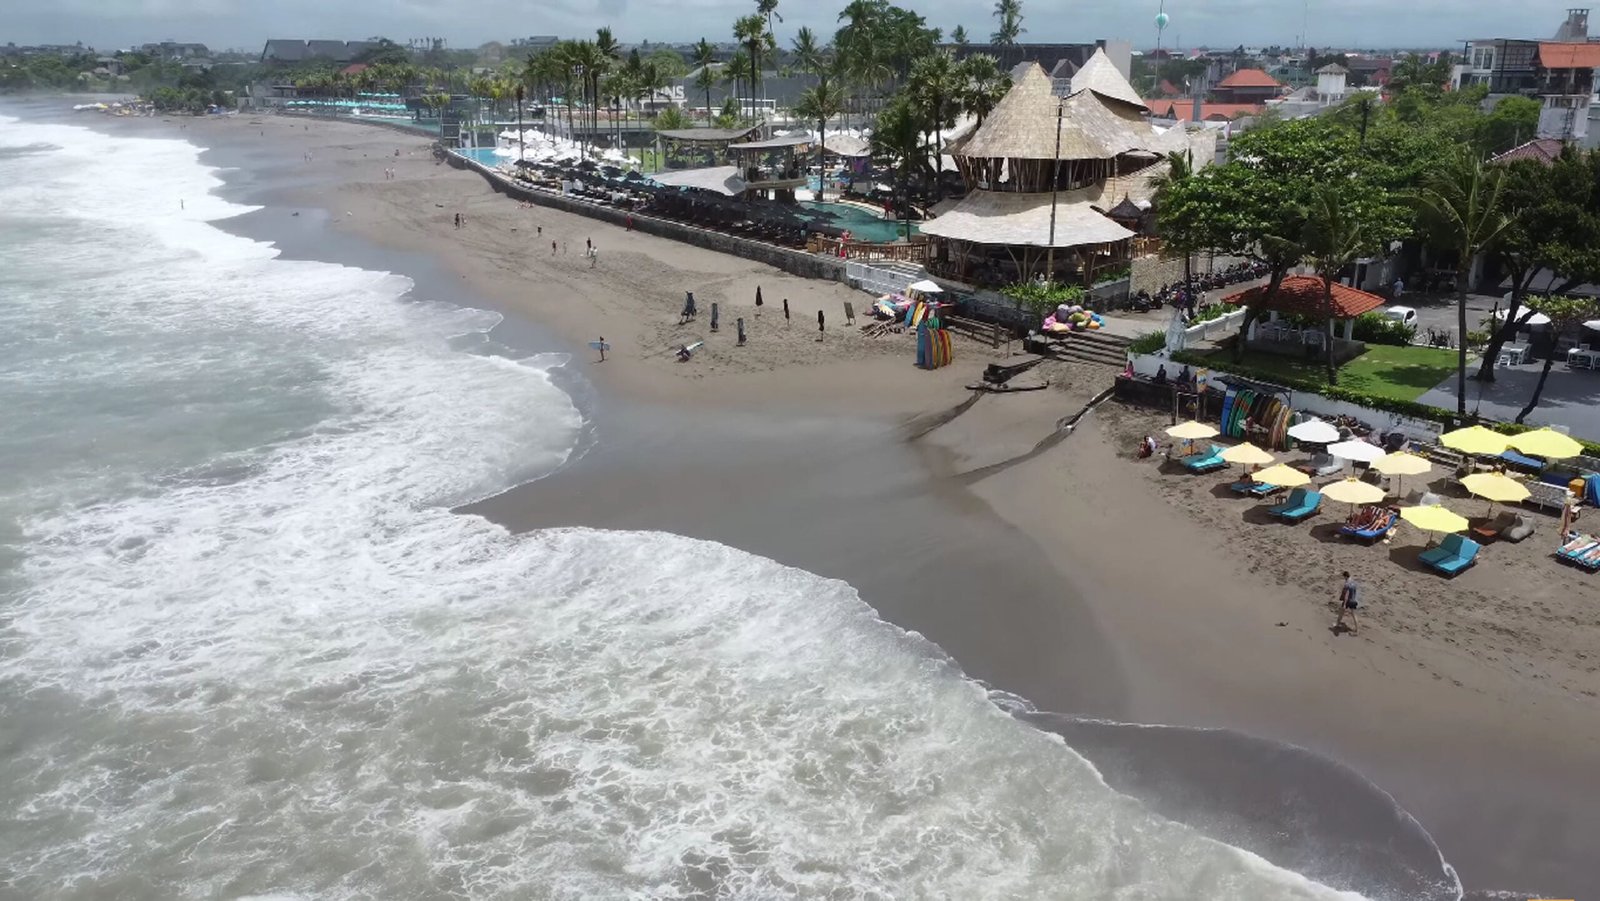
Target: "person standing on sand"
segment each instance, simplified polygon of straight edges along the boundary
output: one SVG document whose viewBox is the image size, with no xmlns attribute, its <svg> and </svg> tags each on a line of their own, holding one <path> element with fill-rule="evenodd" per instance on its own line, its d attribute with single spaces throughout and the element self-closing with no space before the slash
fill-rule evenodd
<svg viewBox="0 0 1600 901">
<path fill-rule="evenodd" d="M 1359 598 L 1360 588 L 1359 584 L 1351 575 L 1348 570 L 1341 573 L 1344 580 L 1338 596 L 1339 612 L 1334 628 L 1335 633 L 1344 626 L 1344 622 L 1347 614 L 1350 620 L 1349 632 L 1353 635 L 1358 634 L 1357 610 L 1359 609 Z"/>
<path fill-rule="evenodd" d="M 454 213 L 454 228 L 458 230 L 461 228 L 461 217 L 460 213 Z"/>
<path fill-rule="evenodd" d="M 568 244 L 566 241 L 562 241 L 562 253 L 565 254 L 568 252 Z"/>
<path fill-rule="evenodd" d="M 593 249 L 592 239 L 586 237 L 586 255 L 588 255 Z"/>
<path fill-rule="evenodd" d="M 552 250 L 552 256 L 555 256 L 557 253 L 557 241 L 552 240 L 551 244 Z"/>
<path fill-rule="evenodd" d="M 591 270 L 597 265 L 598 252 L 596 247 L 591 246 L 589 250 L 589 256 L 591 263 Z"/>
</svg>

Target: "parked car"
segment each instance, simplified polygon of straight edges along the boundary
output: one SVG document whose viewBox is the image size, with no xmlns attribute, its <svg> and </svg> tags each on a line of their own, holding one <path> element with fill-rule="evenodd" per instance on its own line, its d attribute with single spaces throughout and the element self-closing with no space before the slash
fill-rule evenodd
<svg viewBox="0 0 1600 901">
<path fill-rule="evenodd" d="M 1415 331 L 1417 325 L 1417 311 L 1413 308 L 1395 305 L 1386 307 L 1382 312 L 1387 319 L 1398 322 Z"/>
</svg>

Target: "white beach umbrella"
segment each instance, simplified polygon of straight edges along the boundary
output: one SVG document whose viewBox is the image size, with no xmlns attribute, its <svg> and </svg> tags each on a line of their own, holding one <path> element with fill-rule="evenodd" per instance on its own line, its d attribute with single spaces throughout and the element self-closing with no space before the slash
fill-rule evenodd
<svg viewBox="0 0 1600 901">
<path fill-rule="evenodd" d="M 1362 440 L 1350 440 L 1330 445 L 1328 451 L 1332 456 L 1351 461 L 1365 463 L 1372 463 L 1386 456 L 1386 452 L 1377 446 Z"/>
<path fill-rule="evenodd" d="M 1536 312 L 1524 322 L 1525 308 L 1524 311 L 1518 313 L 1517 319 L 1518 323 L 1527 326 L 1542 326 L 1551 324 L 1550 318 L 1544 314 Z M 1506 310 L 1498 310 L 1492 316 L 1497 320 L 1503 320 L 1506 315 Z"/>
<path fill-rule="evenodd" d="M 1340 436 L 1337 428 L 1322 420 L 1314 419 L 1294 425 L 1288 429 L 1288 436 L 1300 442 L 1311 444 L 1331 444 L 1339 441 Z"/>
</svg>

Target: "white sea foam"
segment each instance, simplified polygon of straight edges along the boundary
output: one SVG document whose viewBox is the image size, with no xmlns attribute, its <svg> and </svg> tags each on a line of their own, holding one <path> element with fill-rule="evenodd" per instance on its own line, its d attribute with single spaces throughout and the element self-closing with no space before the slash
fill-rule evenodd
<svg viewBox="0 0 1600 901">
<path fill-rule="evenodd" d="M 32 440 L 0 441 L 1 461 L 31 476 L 0 499 L 22 522 L 22 555 L 0 607 L 0 716 L 27 729 L 0 757 L 0 872 L 25 896 L 410 898 L 1325 898 L 1335 893 L 1159 818 L 1106 788 L 1091 767 L 1059 740 L 1008 717 L 930 645 L 877 619 L 850 587 L 715 544 L 664 534 L 561 529 L 519 537 L 447 506 L 559 467 L 575 443 L 581 416 L 549 378 L 550 358 L 519 362 L 452 351 L 449 337 L 493 324 L 478 312 L 402 301 L 405 279 L 325 264 L 290 262 L 206 223 L 244 211 L 206 193 L 218 183 L 182 142 L 92 138 L 82 129 L 7 126 L 0 139 L 57 144 L 76 169 L 26 183 L 0 182 L 0 228 L 36 219 L 59 247 L 47 278 L 24 258 L 7 260 L 19 284 L 2 328 L 0 388 Z M 136 192 L 105 194 L 112 170 L 142 173 Z"/>
</svg>

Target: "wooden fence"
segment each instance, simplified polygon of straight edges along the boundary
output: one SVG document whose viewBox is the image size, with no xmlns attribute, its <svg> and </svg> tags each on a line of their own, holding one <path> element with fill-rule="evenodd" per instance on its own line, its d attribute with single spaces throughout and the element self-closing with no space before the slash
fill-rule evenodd
<svg viewBox="0 0 1600 901">
<path fill-rule="evenodd" d="M 926 261 L 928 245 L 924 243 L 903 243 L 877 244 L 854 241 L 847 241 L 813 234 L 807 241 L 807 251 L 852 260 L 875 261 L 901 261 L 921 264 Z"/>
</svg>

